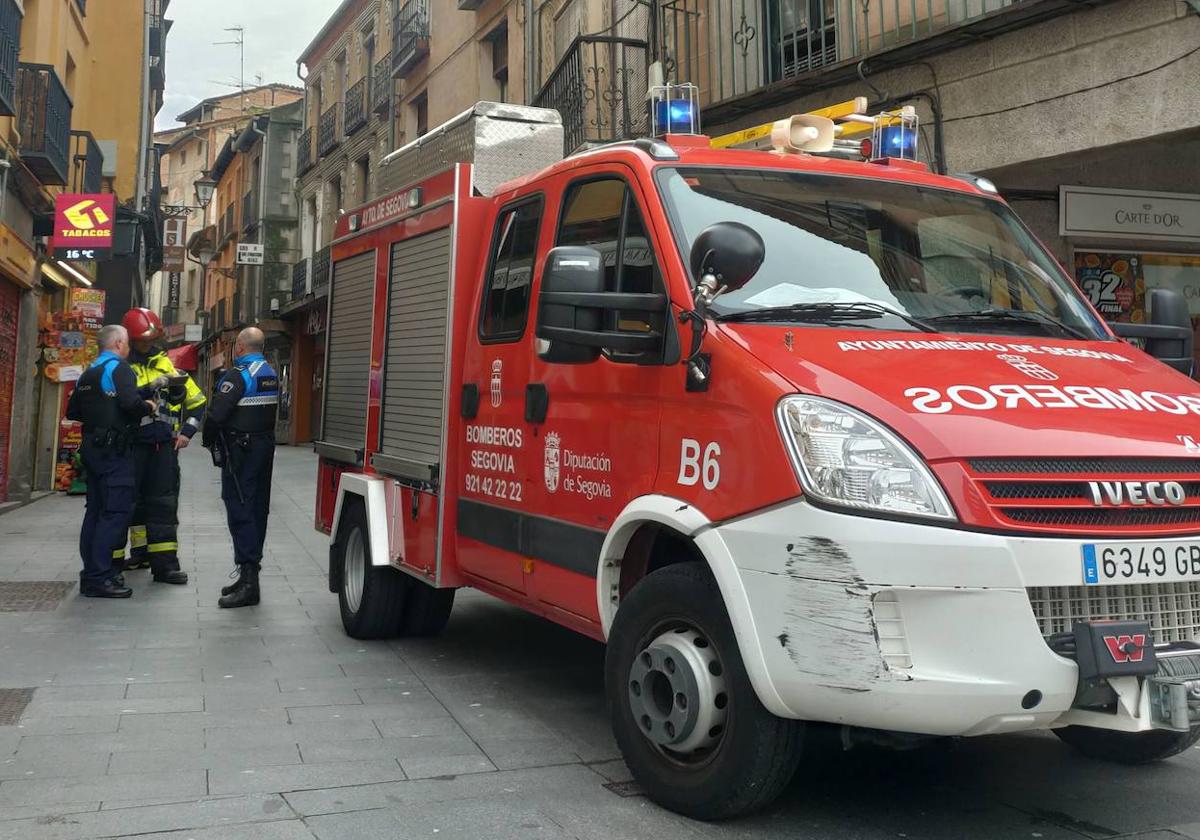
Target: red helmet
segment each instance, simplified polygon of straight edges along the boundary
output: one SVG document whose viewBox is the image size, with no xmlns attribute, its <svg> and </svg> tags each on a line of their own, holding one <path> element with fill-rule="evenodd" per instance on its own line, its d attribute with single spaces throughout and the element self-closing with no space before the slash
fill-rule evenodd
<svg viewBox="0 0 1200 840">
<path fill-rule="evenodd" d="M 122 325 L 128 331 L 130 341 L 152 341 L 161 338 L 164 334 L 161 320 L 155 312 L 145 308 L 136 308 L 128 311 L 122 319 Z"/>
</svg>

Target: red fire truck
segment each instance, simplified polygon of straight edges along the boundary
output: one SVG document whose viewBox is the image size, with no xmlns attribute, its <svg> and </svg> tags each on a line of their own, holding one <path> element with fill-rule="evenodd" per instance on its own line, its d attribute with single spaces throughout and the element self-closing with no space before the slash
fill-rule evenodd
<svg viewBox="0 0 1200 840">
<path fill-rule="evenodd" d="M 385 173 L 399 191 L 340 217 L 333 252 L 316 526 L 330 536 L 329 579 L 349 635 L 358 638 L 437 634 L 447 622 L 457 587 L 471 586 L 607 644 L 606 691 L 616 738 L 632 773 L 658 804 L 701 819 L 731 817 L 767 803 L 785 786 L 799 760 L 804 722 L 840 725 L 848 737 L 887 742 L 1048 729 L 1089 756 L 1137 764 L 1172 756 L 1200 739 L 1200 393 L 1191 377 L 1192 335 L 1186 306 L 1176 291 L 1150 289 L 1150 319 L 1116 335 L 984 178 L 939 176 L 912 159 L 909 113 L 891 112 L 873 122 L 872 144 L 852 143 L 861 113 L 808 114 L 714 143 L 694 131 L 691 100 L 668 95 L 654 103 L 655 136 L 564 156 L 557 112 L 483 103 L 388 158 Z"/>
</svg>

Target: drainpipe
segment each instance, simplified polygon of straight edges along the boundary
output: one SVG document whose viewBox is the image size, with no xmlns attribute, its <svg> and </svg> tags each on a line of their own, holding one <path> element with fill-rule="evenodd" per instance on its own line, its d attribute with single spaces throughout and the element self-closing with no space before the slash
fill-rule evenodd
<svg viewBox="0 0 1200 840">
<path fill-rule="evenodd" d="M 525 46 L 526 104 L 532 104 L 537 94 L 535 69 L 537 65 L 534 16 L 534 0 L 523 0 L 525 9 L 525 21 L 524 32 Z"/>
<path fill-rule="evenodd" d="M 150 26 L 154 10 L 155 0 L 144 0 L 143 6 L 141 78 L 141 103 L 139 121 L 138 157 L 136 171 L 135 206 L 141 213 L 146 211 L 147 192 L 146 188 L 149 150 L 149 128 L 148 124 L 150 95 L 149 64 L 150 60 L 149 48 Z M 140 304 L 145 298 L 145 262 L 141 255 L 145 244 L 144 233 L 137 257 L 137 282 L 131 297 L 131 304 Z"/>
</svg>

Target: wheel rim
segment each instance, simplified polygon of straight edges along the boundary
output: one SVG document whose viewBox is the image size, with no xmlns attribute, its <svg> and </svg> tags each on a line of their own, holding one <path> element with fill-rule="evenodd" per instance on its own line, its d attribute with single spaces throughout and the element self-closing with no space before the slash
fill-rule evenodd
<svg viewBox="0 0 1200 840">
<path fill-rule="evenodd" d="M 347 606 L 351 612 L 357 613 L 361 604 L 365 583 L 365 549 L 361 529 L 353 528 L 348 536 L 344 554 L 343 583 L 343 590 Z"/>
<path fill-rule="evenodd" d="M 677 622 L 658 632 L 639 652 L 632 663 L 627 684 L 627 694 L 634 721 L 642 735 L 658 750 L 673 761 L 690 765 L 704 763 L 717 751 L 725 736 L 729 711 L 729 695 L 726 688 L 725 672 L 718 653 L 706 634 L 688 622 Z"/>
</svg>

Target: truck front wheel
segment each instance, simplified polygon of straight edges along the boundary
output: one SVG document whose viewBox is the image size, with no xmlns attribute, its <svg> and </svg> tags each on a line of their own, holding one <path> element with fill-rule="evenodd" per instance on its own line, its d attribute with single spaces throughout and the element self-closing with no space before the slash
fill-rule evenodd
<svg viewBox="0 0 1200 840">
<path fill-rule="evenodd" d="M 1177 732 L 1164 730 L 1136 733 L 1130 733 L 1080 726 L 1068 726 L 1052 730 L 1060 739 L 1091 758 L 1131 765 L 1150 763 L 1165 759 L 1181 753 L 1200 740 L 1200 727 L 1193 727 L 1189 732 Z"/>
<path fill-rule="evenodd" d="M 403 625 L 405 606 L 413 579 L 391 567 L 377 567 L 372 564 L 365 512 L 362 502 L 348 499 L 339 527 L 334 559 L 339 568 L 339 605 L 344 628 L 349 636 L 359 639 L 374 639 L 394 637 L 400 634 Z"/>
<path fill-rule="evenodd" d="M 696 561 L 667 566 L 645 577 L 622 602 L 613 623 L 606 653 L 606 692 L 615 737 L 632 774 L 654 801 L 676 812 L 701 820 L 725 819 L 748 813 L 769 804 L 791 780 L 799 760 L 804 727 L 800 722 L 778 718 L 763 708 L 750 684 L 720 592 L 707 567 Z"/>
</svg>

